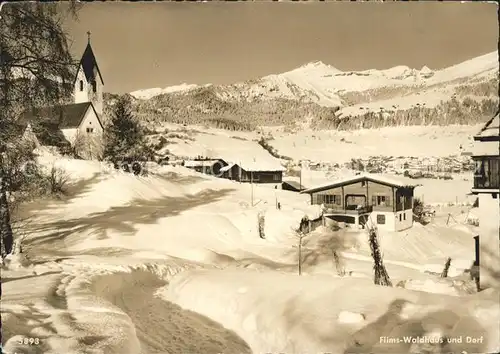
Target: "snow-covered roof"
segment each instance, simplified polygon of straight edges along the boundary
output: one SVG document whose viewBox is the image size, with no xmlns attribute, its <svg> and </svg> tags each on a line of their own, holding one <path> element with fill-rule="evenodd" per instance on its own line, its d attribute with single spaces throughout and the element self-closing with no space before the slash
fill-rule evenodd
<svg viewBox="0 0 500 354">
<path fill-rule="evenodd" d="M 231 165 L 236 165 L 240 166 L 243 170 L 251 172 L 261 172 L 268 171 L 270 172 L 283 171 L 286 169 L 280 164 L 279 160 L 268 160 L 270 159 L 262 160 L 257 160 L 253 161 L 250 159 L 244 159 L 241 161 L 235 161 L 227 162 Z"/>
<path fill-rule="evenodd" d="M 212 159 L 214 160 L 187 160 L 184 162 L 184 166 L 187 167 L 201 167 L 205 166 L 207 167 L 212 166 L 216 163 L 220 161 L 216 159 Z"/>
<path fill-rule="evenodd" d="M 500 117 L 499 119 L 500 112 L 496 112 L 498 113 L 489 120 L 485 124 L 478 134 L 474 137 L 476 141 L 477 140 L 481 140 L 485 138 L 489 138 L 498 137 L 500 136 Z"/>
<path fill-rule="evenodd" d="M 235 164 L 230 164 L 226 166 L 225 166 L 220 169 L 220 172 L 225 172 L 230 170 L 234 165 Z"/>
<path fill-rule="evenodd" d="M 311 193 L 333 188 L 344 185 L 346 185 L 362 181 L 369 181 L 386 185 L 399 188 L 406 187 L 414 188 L 418 186 L 417 184 L 413 184 L 403 179 L 400 179 L 396 177 L 388 177 L 378 174 L 364 173 L 358 175 L 346 177 L 346 178 L 339 179 L 333 182 L 304 190 L 300 193 Z"/>
</svg>

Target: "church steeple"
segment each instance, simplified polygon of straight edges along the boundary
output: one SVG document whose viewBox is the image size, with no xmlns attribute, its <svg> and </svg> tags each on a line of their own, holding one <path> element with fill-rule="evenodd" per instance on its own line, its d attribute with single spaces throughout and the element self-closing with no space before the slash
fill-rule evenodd
<svg viewBox="0 0 500 354">
<path fill-rule="evenodd" d="M 92 102 L 98 114 L 102 114 L 103 97 L 103 89 L 104 83 L 91 45 L 90 38 L 91 34 L 89 30 L 87 33 L 88 39 L 88 43 L 80 61 L 74 88 L 74 95 L 75 103 Z"/>
</svg>

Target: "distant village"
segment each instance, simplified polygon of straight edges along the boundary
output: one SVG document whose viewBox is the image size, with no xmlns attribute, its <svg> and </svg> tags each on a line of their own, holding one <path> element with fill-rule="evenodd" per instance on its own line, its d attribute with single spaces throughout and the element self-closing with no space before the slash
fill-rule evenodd
<svg viewBox="0 0 500 354">
<path fill-rule="evenodd" d="M 201 173 L 241 182 L 258 183 L 269 183 L 282 184 L 283 188 L 299 191 L 305 188 L 291 181 L 283 180 L 287 177 L 298 177 L 302 168 L 313 171 L 332 171 L 343 168 L 360 172 L 373 173 L 388 173 L 416 179 L 422 178 L 433 179 L 453 179 L 452 174 L 458 174 L 464 172 L 470 172 L 475 168 L 472 158 L 467 154 L 440 158 L 430 157 L 392 157 L 374 156 L 367 159 L 354 159 L 343 164 L 303 160 L 296 162 L 286 161 L 286 167 L 281 168 L 277 167 L 272 168 L 261 166 L 256 162 L 250 166 L 240 163 L 233 163 L 227 162 L 222 158 L 211 158 L 199 156 L 188 159 L 180 159 L 164 160 L 161 164 L 181 165 Z M 289 186 L 290 182 L 298 188 Z"/>
</svg>

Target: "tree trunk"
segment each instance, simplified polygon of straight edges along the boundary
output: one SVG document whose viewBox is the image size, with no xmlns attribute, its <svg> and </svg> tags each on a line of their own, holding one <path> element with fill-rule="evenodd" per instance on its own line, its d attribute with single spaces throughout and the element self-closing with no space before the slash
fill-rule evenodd
<svg viewBox="0 0 500 354">
<path fill-rule="evenodd" d="M 1 254 L 1 258 L 3 259 L 12 252 L 13 242 L 13 234 L 10 219 L 10 215 L 7 196 L 7 190 L 6 185 L 5 178 L 0 177 L 0 224 Z"/>
</svg>

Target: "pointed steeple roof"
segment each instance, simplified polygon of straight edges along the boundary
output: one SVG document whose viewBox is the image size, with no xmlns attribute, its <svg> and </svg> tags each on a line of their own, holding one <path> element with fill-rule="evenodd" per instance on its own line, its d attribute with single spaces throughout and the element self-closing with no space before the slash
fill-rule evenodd
<svg viewBox="0 0 500 354">
<path fill-rule="evenodd" d="M 94 82 L 96 79 L 94 72 L 94 67 L 98 73 L 102 84 L 104 85 L 101 72 L 100 71 L 94 54 L 91 46 L 90 39 L 90 34 L 88 43 L 80 61 L 80 65 L 82 66 L 85 76 L 88 82 Z"/>
</svg>

